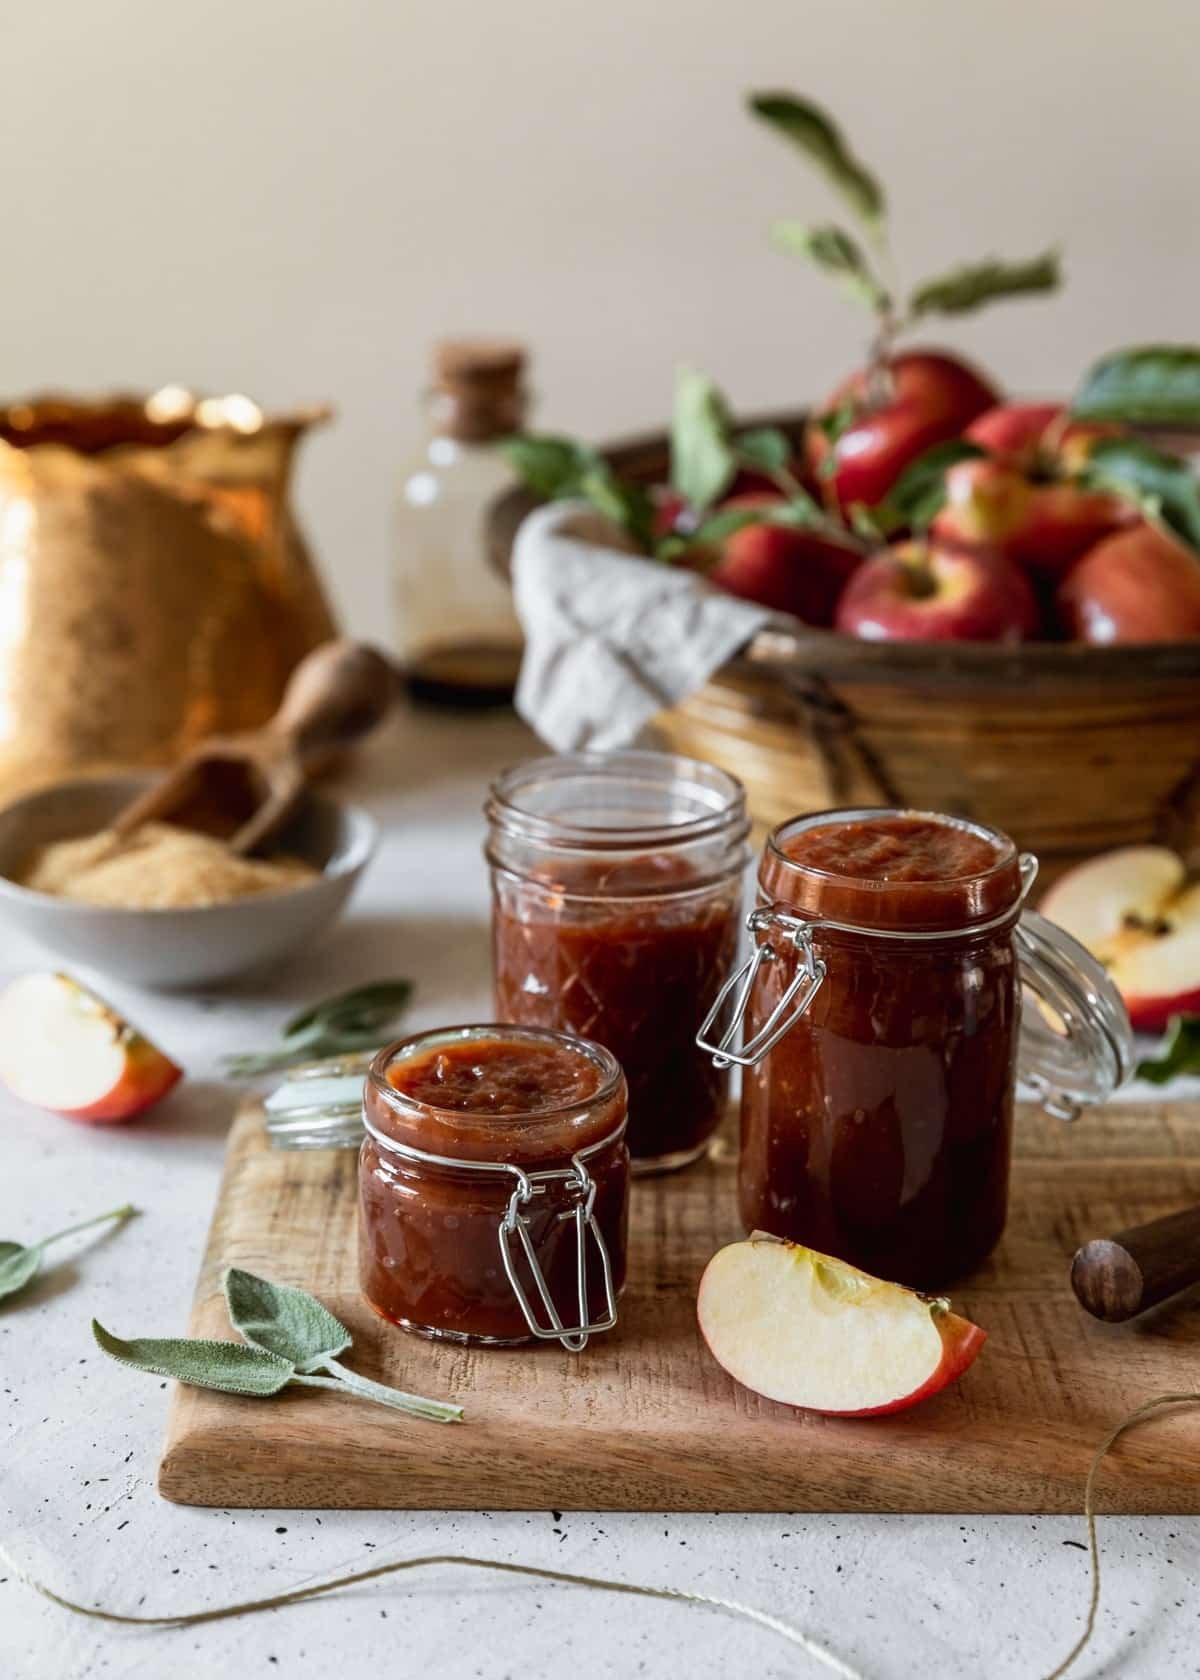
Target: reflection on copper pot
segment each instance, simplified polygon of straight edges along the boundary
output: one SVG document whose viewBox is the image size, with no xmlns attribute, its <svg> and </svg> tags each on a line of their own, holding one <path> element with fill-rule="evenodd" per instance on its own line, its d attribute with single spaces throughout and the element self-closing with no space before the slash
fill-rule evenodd
<svg viewBox="0 0 1200 1680">
<path fill-rule="evenodd" d="M 252 727 L 272 715 L 290 670 L 309 649 L 335 632 L 329 607 L 288 502 L 295 446 L 307 428 L 330 414 L 317 408 L 269 418 L 244 396 L 200 400 L 173 386 L 148 398 L 126 396 L 90 401 L 45 396 L 0 408 L 0 800 L 69 774 L 167 764 L 207 733 Z"/>
</svg>

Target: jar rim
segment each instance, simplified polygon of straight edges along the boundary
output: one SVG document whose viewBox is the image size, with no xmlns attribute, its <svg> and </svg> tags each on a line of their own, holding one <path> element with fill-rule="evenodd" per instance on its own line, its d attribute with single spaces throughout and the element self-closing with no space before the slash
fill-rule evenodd
<svg viewBox="0 0 1200 1680">
<path fill-rule="evenodd" d="M 794 882 L 799 893 L 795 903 L 820 917 L 820 894 L 839 891 L 855 907 L 853 915 L 831 916 L 833 924 L 852 923 L 864 933 L 874 932 L 873 919 L 878 914 L 882 925 L 895 931 L 971 929 L 976 923 L 1019 912 L 1027 887 L 1021 853 L 1009 835 L 980 821 L 943 812 L 897 806 L 834 808 L 795 816 L 777 825 L 767 836 L 759 878 L 765 890 L 768 868 L 776 878 L 772 886 Z M 784 849 L 785 841 L 804 831 L 883 818 L 920 819 L 984 839 L 995 848 L 995 858 L 985 868 L 922 880 L 894 880 L 844 873 L 791 857 Z M 928 908 L 931 900 L 943 904 L 943 915 L 933 914 Z M 1011 880 L 1011 892 L 997 896 L 1006 879 Z"/>
<path fill-rule="evenodd" d="M 735 776 L 717 766 L 687 756 L 641 749 L 611 752 L 588 750 L 539 756 L 506 768 L 493 780 L 484 811 L 490 823 L 512 837 L 551 844 L 560 849 L 615 851 L 634 848 L 684 846 L 738 830 L 742 839 L 749 831 L 744 786 Z M 552 785 L 572 777 L 616 783 L 634 781 L 647 787 L 683 785 L 696 805 L 696 814 L 673 820 L 614 824 L 581 822 L 532 810 L 520 802 L 519 794 L 536 783 Z"/>
<path fill-rule="evenodd" d="M 521 1026 L 502 1022 L 484 1022 L 421 1030 L 384 1046 L 371 1061 L 366 1077 L 368 1084 L 396 1114 L 409 1118 L 426 1118 L 452 1125 L 465 1136 L 486 1137 L 497 1121 L 529 1138 L 543 1128 L 551 1128 L 571 1115 L 586 1112 L 617 1097 L 625 1080 L 622 1068 L 610 1051 L 591 1040 L 546 1028 Z M 402 1092 L 387 1080 L 387 1069 L 398 1060 L 407 1060 L 438 1046 L 490 1040 L 513 1041 L 560 1048 L 587 1059 L 601 1075 L 597 1088 L 570 1102 L 528 1110 L 498 1110 L 480 1113 L 437 1105 Z"/>
</svg>

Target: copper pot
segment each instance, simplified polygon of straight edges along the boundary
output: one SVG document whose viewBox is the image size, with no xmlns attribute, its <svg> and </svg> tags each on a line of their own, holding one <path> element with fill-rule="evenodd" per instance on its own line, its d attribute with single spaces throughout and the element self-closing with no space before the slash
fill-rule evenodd
<svg viewBox="0 0 1200 1680">
<path fill-rule="evenodd" d="M 0 408 L 0 800 L 67 775 L 168 764 L 208 733 L 254 727 L 274 712 L 288 674 L 305 652 L 334 633 L 333 617 L 288 503 L 295 446 L 308 427 L 330 415 L 321 407 L 268 418 L 245 396 L 198 400 L 174 387 L 147 398 L 120 396 L 92 401 L 46 396 Z"/>
</svg>

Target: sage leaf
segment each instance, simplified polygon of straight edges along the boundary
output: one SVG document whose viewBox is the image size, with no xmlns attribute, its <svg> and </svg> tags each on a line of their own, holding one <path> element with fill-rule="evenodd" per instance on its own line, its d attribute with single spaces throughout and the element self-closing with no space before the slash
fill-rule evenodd
<svg viewBox="0 0 1200 1680">
<path fill-rule="evenodd" d="M 1200 346 L 1138 346 L 1114 353 L 1097 362 L 1088 372 L 1070 407 L 1073 414 L 1082 419 L 1164 427 L 1200 427 Z"/>
<path fill-rule="evenodd" d="M 298 1371 L 312 1371 L 351 1346 L 350 1333 L 314 1296 L 298 1288 L 277 1284 L 240 1269 L 230 1267 L 224 1275 L 223 1288 L 231 1325 L 243 1335 L 248 1343 L 290 1361 Z"/>
<path fill-rule="evenodd" d="M 877 313 L 885 313 L 891 306 L 891 298 L 875 277 L 860 246 L 844 230 L 832 225 L 813 226 L 789 220 L 776 222 L 772 230 L 774 241 L 780 249 L 800 256 L 835 278 L 849 295 Z"/>
<path fill-rule="evenodd" d="M 235 1078 L 250 1077 L 309 1061 L 335 1057 L 366 1049 L 376 1049 L 386 1041 L 411 997 L 414 985 L 408 979 L 390 979 L 374 982 L 326 1000 L 299 1013 L 284 1026 L 281 1046 L 268 1051 L 233 1054 L 224 1058 L 225 1069 Z"/>
<path fill-rule="evenodd" d="M 32 1279 L 40 1268 L 43 1257 L 42 1245 L 23 1247 L 14 1244 L 14 1251 L 0 1259 L 0 1299 L 14 1294 L 25 1287 Z"/>
<path fill-rule="evenodd" d="M 1034 292 L 1047 292 L 1057 288 L 1061 279 L 1059 259 L 1056 251 L 1049 251 L 1024 262 L 1007 263 L 997 259 L 987 259 L 979 263 L 964 265 L 947 274 L 924 282 L 911 293 L 908 302 L 909 319 L 917 319 L 932 313 L 952 315 L 970 312 L 996 298 Z"/>
<path fill-rule="evenodd" d="M 1151 520 L 1162 524 L 1189 547 L 1200 554 L 1200 485 L 1190 464 L 1180 458 L 1155 449 L 1151 444 L 1135 438 L 1110 438 L 1094 443 L 1078 481 L 1089 488 L 1109 491 L 1129 499 Z"/>
<path fill-rule="evenodd" d="M 1137 1067 L 1137 1077 L 1157 1085 L 1163 1085 L 1177 1077 L 1189 1074 L 1200 1074 L 1200 1014 L 1174 1016 L 1170 1022 L 1167 1036 L 1154 1057 L 1142 1060 Z"/>
<path fill-rule="evenodd" d="M 874 235 L 878 235 L 886 213 L 884 193 L 874 175 L 854 155 L 833 119 L 813 102 L 786 91 L 764 91 L 750 94 L 747 101 L 750 111 L 774 129 L 777 133 L 804 152 Z"/>
<path fill-rule="evenodd" d="M 39 1271 L 48 1246 L 62 1239 L 109 1221 L 124 1222 L 138 1211 L 129 1203 L 118 1208 L 77 1223 L 28 1246 L 7 1241 L 0 1244 L 0 1299 L 13 1295 L 25 1287 Z"/>
<path fill-rule="evenodd" d="M 671 484 L 695 513 L 703 513 L 728 489 L 737 471 L 730 416 L 721 393 L 708 377 L 695 369 L 682 368 L 677 378 L 671 432 Z"/>
<path fill-rule="evenodd" d="M 137 1370 L 200 1387 L 249 1396 L 266 1397 L 276 1394 L 294 1377 L 293 1362 L 265 1349 L 228 1341 L 179 1338 L 124 1340 L 113 1335 L 93 1318 L 92 1331 L 98 1347 L 117 1362 Z"/>
</svg>

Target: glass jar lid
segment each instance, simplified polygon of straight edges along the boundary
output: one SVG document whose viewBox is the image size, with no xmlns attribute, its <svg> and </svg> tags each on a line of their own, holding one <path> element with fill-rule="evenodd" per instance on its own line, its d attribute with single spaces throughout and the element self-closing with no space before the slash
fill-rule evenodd
<svg viewBox="0 0 1200 1680">
<path fill-rule="evenodd" d="M 1024 1095 L 1035 1097 L 1052 1116 L 1074 1120 L 1082 1107 L 1107 1100 L 1132 1075 L 1135 1061 L 1132 1027 L 1118 989 L 1092 954 L 1066 931 L 1035 911 L 1025 910 L 1014 933 L 1024 988 L 1017 1069 Z"/>
</svg>

